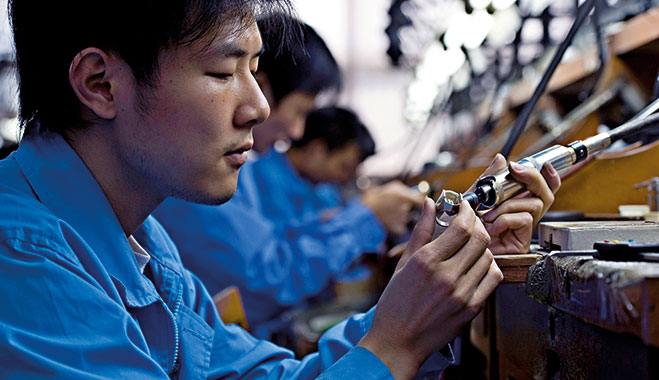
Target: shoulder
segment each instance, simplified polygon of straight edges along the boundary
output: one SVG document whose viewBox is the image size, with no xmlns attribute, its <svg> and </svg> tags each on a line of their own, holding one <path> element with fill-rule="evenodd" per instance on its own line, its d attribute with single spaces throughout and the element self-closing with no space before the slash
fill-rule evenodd
<svg viewBox="0 0 659 380">
<path fill-rule="evenodd" d="M 4 193 L 0 192 L 0 242 L 0 255 L 15 254 L 19 252 L 41 256 L 55 262 L 64 263 L 68 265 L 80 266 L 80 262 L 72 247 L 75 241 L 82 242 L 82 240 L 78 235 L 67 223 L 56 216 L 36 199 L 21 195 Z"/>
<path fill-rule="evenodd" d="M 75 238 L 76 233 L 67 223 L 59 218 L 39 201 L 14 161 L 11 156 L 0 163 L 0 205 L 0 252 L 13 251 L 18 249 L 33 252 L 38 252 L 42 255 L 49 256 L 58 260 L 63 258 L 70 262 L 79 263 L 70 245 L 70 241 Z"/>
<path fill-rule="evenodd" d="M 0 187 L 0 227 L 0 240 L 9 239 L 18 239 L 35 240 L 35 242 L 46 242 L 57 241 L 63 236 L 62 225 L 64 222 L 55 215 L 37 199 L 35 195 L 31 193 L 26 193 L 14 187 L 7 186 L 3 183 Z"/>
</svg>

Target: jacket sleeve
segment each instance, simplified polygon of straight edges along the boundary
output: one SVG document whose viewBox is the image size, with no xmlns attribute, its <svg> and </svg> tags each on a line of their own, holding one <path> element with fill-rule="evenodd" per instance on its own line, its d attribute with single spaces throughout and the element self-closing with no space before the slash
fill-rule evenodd
<svg viewBox="0 0 659 380">
<path fill-rule="evenodd" d="M 391 372 L 372 352 L 356 345 L 371 327 L 375 307 L 364 313 L 355 315 L 329 329 L 319 340 L 317 353 L 310 354 L 299 360 L 295 359 L 291 351 L 264 340 L 257 340 L 244 330 L 236 325 L 224 325 L 216 314 L 208 311 L 213 308 L 212 301 L 197 278 L 198 293 L 202 295 L 202 300 L 194 303 L 207 310 L 197 310 L 198 314 L 205 315 L 209 325 L 214 326 L 215 334 L 208 378 L 237 379 L 309 379 L 338 380 L 348 379 L 363 380 L 393 380 Z M 425 380 L 441 378 L 441 373 L 452 361 L 452 354 L 447 346 L 448 355 L 438 352 L 434 354 L 425 362 L 416 378 Z"/>
<path fill-rule="evenodd" d="M 220 320 L 210 295 L 199 279 L 191 272 L 181 267 L 176 248 L 163 230 L 154 223 L 157 229 L 148 229 L 148 237 L 168 244 L 155 244 L 163 252 L 168 251 L 172 255 L 160 255 L 170 257 L 171 268 L 179 268 L 183 278 L 182 303 L 181 310 L 188 308 L 193 314 L 202 318 L 207 328 L 201 327 L 197 329 L 195 334 L 201 340 L 191 339 L 195 347 L 185 347 L 185 338 L 183 342 L 183 352 L 197 356 L 187 361 L 189 367 L 191 362 L 208 363 L 207 379 L 314 379 L 323 372 L 327 379 L 345 379 L 345 373 L 368 374 L 364 379 L 391 379 L 391 375 L 387 367 L 369 351 L 355 346 L 372 325 L 373 310 L 365 314 L 360 314 L 338 324 L 323 335 L 319 341 L 317 353 L 311 354 L 300 360 L 296 360 L 290 350 L 275 345 L 268 341 L 256 339 L 244 330 L 234 325 L 226 325 Z M 195 326 L 193 323 L 179 324 L 187 335 L 186 326 Z M 208 352 L 201 347 L 208 345 Z M 208 329 L 213 333 L 203 332 Z M 141 242 L 149 242 L 143 238 Z M 351 376 L 347 378 L 361 378 Z M 201 361 L 200 356 L 206 359 Z"/>
<path fill-rule="evenodd" d="M 394 380 L 389 370 L 370 350 L 355 346 L 370 328 L 374 309 L 364 314 L 358 314 L 334 326 L 321 337 L 318 344 L 319 351 L 296 361 L 291 351 L 264 340 L 258 340 L 236 325 L 224 325 L 216 314 L 207 312 L 213 307 L 212 301 L 197 278 L 197 289 L 203 300 L 195 302 L 201 310 L 196 310 L 199 314 L 206 315 L 207 322 L 215 330 L 214 341 L 210 361 L 209 379 L 262 379 L 266 380 L 285 379 L 316 379 L 319 375 L 323 379 L 347 379 Z"/>
</svg>

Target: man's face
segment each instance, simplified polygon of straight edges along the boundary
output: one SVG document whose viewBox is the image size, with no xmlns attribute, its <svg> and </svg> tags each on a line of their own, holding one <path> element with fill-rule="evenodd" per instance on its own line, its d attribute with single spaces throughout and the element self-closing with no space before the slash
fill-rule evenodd
<svg viewBox="0 0 659 380">
<path fill-rule="evenodd" d="M 272 107 L 272 113 L 268 119 L 263 125 L 256 128 L 254 132 L 255 138 L 255 149 L 261 152 L 265 151 L 278 140 L 295 140 L 301 138 L 304 133 L 305 122 L 307 116 L 314 108 L 316 96 L 311 94 L 298 91 L 294 91 L 282 98 L 276 107 Z"/>
<path fill-rule="evenodd" d="M 310 164 L 305 174 L 312 182 L 316 183 L 329 182 L 342 183 L 347 181 L 355 176 L 356 170 L 361 161 L 361 154 L 357 143 L 349 143 L 349 144 L 331 151 L 324 150 L 320 150 L 317 155 L 312 154 L 308 161 Z"/>
<path fill-rule="evenodd" d="M 269 107 L 253 75 L 257 68 L 259 54 L 262 47 L 260 35 L 255 23 L 246 28 L 218 36 L 200 57 L 194 47 L 174 49 L 162 54 L 157 87 L 153 90 L 143 90 L 148 100 L 149 108 L 145 114 L 135 107 L 138 92 L 119 106 L 117 138 L 121 157 L 134 175 L 141 177 L 145 186 L 159 197 L 173 196 L 201 203 L 217 204 L 228 200 L 235 192 L 239 169 L 246 159 L 253 142 L 252 127 L 268 117 Z"/>
</svg>

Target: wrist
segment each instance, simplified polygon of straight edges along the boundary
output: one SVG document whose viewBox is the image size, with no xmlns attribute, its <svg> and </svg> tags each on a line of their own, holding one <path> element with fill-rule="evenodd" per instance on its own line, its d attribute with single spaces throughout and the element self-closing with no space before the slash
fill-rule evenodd
<svg viewBox="0 0 659 380">
<path fill-rule="evenodd" d="M 373 211 L 375 207 L 374 208 L 373 200 L 369 194 L 363 194 L 359 199 L 360 203 L 361 203 L 372 211 Z"/>
<path fill-rule="evenodd" d="M 376 356 L 390 371 L 395 380 L 400 380 L 413 379 L 416 375 L 423 360 L 418 359 L 411 350 L 405 349 L 403 346 L 394 344 L 383 339 L 379 339 L 370 330 L 358 343 L 357 345 L 368 350 Z"/>
</svg>

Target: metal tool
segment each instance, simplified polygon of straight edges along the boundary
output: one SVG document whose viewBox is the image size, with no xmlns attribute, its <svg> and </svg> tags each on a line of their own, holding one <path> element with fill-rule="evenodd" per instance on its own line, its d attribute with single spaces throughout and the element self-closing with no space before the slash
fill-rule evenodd
<svg viewBox="0 0 659 380">
<path fill-rule="evenodd" d="M 647 127 L 659 125 L 659 114 L 654 114 L 646 117 L 632 120 L 612 130 L 593 136 L 582 141 L 578 140 L 565 146 L 556 145 L 519 161 L 518 164 L 541 170 L 544 164 L 550 162 L 560 176 L 571 169 L 573 165 L 608 148 L 611 144 L 630 135 L 634 134 Z M 436 203 L 437 216 L 436 223 L 445 228 L 449 225 L 452 218 L 458 212 L 460 203 L 467 200 L 472 208 L 483 210 L 490 209 L 519 194 L 525 190 L 524 186 L 513 179 L 507 168 L 502 172 L 481 177 L 476 183 L 474 192 L 463 194 L 448 190 L 443 190 Z"/>
<path fill-rule="evenodd" d="M 653 177 L 639 184 L 634 185 L 634 189 L 639 189 L 645 187 L 647 188 L 648 195 L 647 196 L 647 203 L 651 211 L 659 211 L 659 177 Z"/>
</svg>

